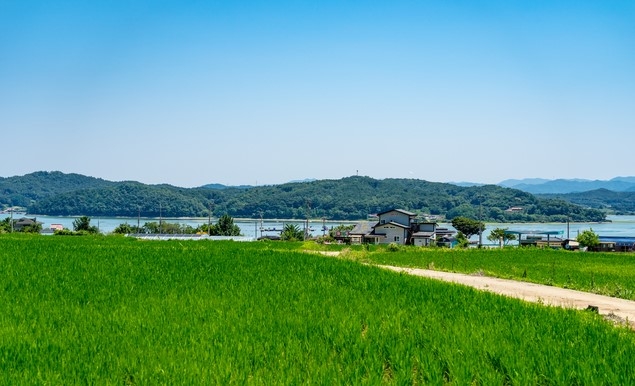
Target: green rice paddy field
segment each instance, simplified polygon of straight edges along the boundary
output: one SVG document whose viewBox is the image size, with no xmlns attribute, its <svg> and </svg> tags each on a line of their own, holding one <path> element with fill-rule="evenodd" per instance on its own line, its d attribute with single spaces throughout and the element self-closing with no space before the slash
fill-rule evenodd
<svg viewBox="0 0 635 386">
<path fill-rule="evenodd" d="M 33 237 L 2 235 L 0 245 L 0 384 L 142 384 L 252 384 L 256 385 L 337 384 L 406 384 L 625 385 L 635 383 L 635 333 L 627 328 L 613 326 L 594 313 L 543 307 L 454 285 L 391 272 L 362 264 L 358 260 L 412 264 L 413 254 L 429 253 L 435 266 L 448 257 L 447 252 L 414 250 L 386 252 L 381 249 L 344 250 L 355 259 L 335 259 L 302 252 L 304 244 L 167 241 L 141 241 L 118 237 Z M 473 251 L 460 256 L 468 260 L 496 258 Z M 531 278 L 534 270 L 529 262 L 517 266 Z M 562 258 L 586 258 L 572 253 Z"/>
</svg>

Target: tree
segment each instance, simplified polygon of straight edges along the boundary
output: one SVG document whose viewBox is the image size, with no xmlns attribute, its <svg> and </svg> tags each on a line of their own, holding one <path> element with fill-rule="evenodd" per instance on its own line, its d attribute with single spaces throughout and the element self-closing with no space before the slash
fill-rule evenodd
<svg viewBox="0 0 635 386">
<path fill-rule="evenodd" d="M 158 222 L 152 221 L 153 222 L 148 222 L 144 223 L 143 227 L 142 227 L 145 231 L 145 233 L 156 234 L 160 233 L 160 227 Z"/>
<path fill-rule="evenodd" d="M 73 221 L 73 225 L 74 231 L 78 232 L 80 231 L 84 231 L 88 233 L 98 233 L 98 228 L 90 225 L 90 217 L 86 216 L 83 216 L 78 218 Z"/>
<path fill-rule="evenodd" d="M 342 235 L 342 234 L 346 234 L 350 231 L 354 229 L 355 225 L 354 224 L 346 225 L 341 224 L 337 226 L 330 229 L 328 233 L 331 238 Z"/>
<path fill-rule="evenodd" d="M 37 233 L 41 232 L 42 228 L 42 224 L 38 222 L 35 222 L 35 223 L 31 225 L 27 225 L 23 227 L 22 226 L 21 232 L 26 233 Z"/>
<path fill-rule="evenodd" d="M 504 244 L 507 244 L 509 241 L 516 240 L 516 235 L 511 233 L 506 233 L 505 231 L 509 228 L 494 228 L 487 237 L 487 239 L 491 242 L 500 242 L 500 240 L 503 240 Z"/>
<path fill-rule="evenodd" d="M 0 233 L 7 233 L 11 232 L 12 229 L 11 224 L 11 219 L 8 217 L 7 216 L 4 220 L 0 221 Z"/>
<path fill-rule="evenodd" d="M 133 233 L 131 225 L 130 225 L 127 223 L 121 223 L 123 224 L 119 224 L 112 232 L 112 233 L 117 234 L 128 234 Z"/>
<path fill-rule="evenodd" d="M 217 224 L 212 225 L 210 230 L 212 235 L 227 236 L 239 236 L 241 233 L 240 227 L 234 224 L 233 218 L 226 214 L 219 218 Z"/>
<path fill-rule="evenodd" d="M 581 246 L 591 248 L 597 247 L 600 244 L 599 235 L 594 232 L 591 227 L 591 230 L 586 230 L 582 232 L 577 236 L 576 240 L 579 242 Z"/>
<path fill-rule="evenodd" d="M 454 228 L 458 231 L 464 234 L 464 236 L 468 239 L 473 235 L 477 234 L 485 230 L 485 226 L 483 222 L 464 217 L 455 217 L 451 223 Z"/>
<path fill-rule="evenodd" d="M 163 222 L 162 221 L 160 229 L 161 233 L 166 234 L 177 234 L 184 233 L 182 228 L 180 224 L 177 223 Z"/>
<path fill-rule="evenodd" d="M 281 239 L 285 241 L 298 241 L 304 239 L 304 233 L 297 224 L 286 224 L 285 225 L 281 234 Z"/>
<path fill-rule="evenodd" d="M 462 248 L 468 248 L 469 246 L 469 241 L 467 237 L 461 232 L 459 231 L 457 234 L 456 239 L 457 243 L 457 247 Z"/>
<path fill-rule="evenodd" d="M 123 223 L 119 225 L 112 231 L 112 233 L 117 234 L 128 234 L 139 233 L 143 233 L 143 228 L 140 228 L 135 225 L 131 225 L 127 223 Z"/>
</svg>

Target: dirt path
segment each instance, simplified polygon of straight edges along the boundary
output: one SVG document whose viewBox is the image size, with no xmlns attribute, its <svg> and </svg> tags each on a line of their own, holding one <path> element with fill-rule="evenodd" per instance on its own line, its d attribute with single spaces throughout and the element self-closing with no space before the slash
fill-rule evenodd
<svg viewBox="0 0 635 386">
<path fill-rule="evenodd" d="M 617 323 L 627 323 L 635 329 L 635 301 L 621 299 L 600 295 L 538 284 L 488 277 L 428 270 L 379 265 L 379 267 L 399 272 L 403 272 L 414 275 L 427 277 L 465 285 L 491 292 L 532 302 L 538 302 L 543 304 L 569 308 L 584 309 L 590 306 L 597 307 L 600 314 Z"/>
</svg>

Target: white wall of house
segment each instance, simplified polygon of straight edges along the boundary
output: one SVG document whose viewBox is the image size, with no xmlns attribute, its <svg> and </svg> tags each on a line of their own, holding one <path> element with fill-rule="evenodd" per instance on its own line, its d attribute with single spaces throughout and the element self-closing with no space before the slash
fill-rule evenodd
<svg viewBox="0 0 635 386">
<path fill-rule="evenodd" d="M 415 237 L 413 240 L 413 244 L 416 246 L 428 246 L 432 243 L 432 239 L 431 238 Z"/>
<path fill-rule="evenodd" d="M 410 217 L 403 213 L 396 211 L 390 211 L 380 215 L 379 218 L 379 223 L 382 224 L 391 222 L 396 222 L 402 224 L 406 226 L 410 226 Z"/>
<path fill-rule="evenodd" d="M 414 238 L 413 243 L 416 246 L 425 246 L 427 245 L 425 239 L 421 238 Z"/>
<path fill-rule="evenodd" d="M 405 244 L 407 240 L 407 229 L 398 226 L 393 224 L 381 224 L 375 227 L 375 233 L 384 234 L 387 236 L 379 241 L 386 244 L 394 242 L 400 244 Z"/>
</svg>

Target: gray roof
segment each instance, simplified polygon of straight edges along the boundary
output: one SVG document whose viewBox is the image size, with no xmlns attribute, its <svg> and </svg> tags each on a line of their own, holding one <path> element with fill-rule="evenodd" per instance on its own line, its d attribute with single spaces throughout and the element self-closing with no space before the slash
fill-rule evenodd
<svg viewBox="0 0 635 386">
<path fill-rule="evenodd" d="M 541 230 L 505 230 L 504 234 L 515 234 L 520 236 L 521 235 L 556 235 L 561 234 L 564 232 L 563 231 Z"/>
<path fill-rule="evenodd" d="M 31 219 L 32 218 L 21 218 L 15 222 L 15 226 L 16 225 L 20 226 L 33 225 L 37 223 L 35 218 Z"/>
<path fill-rule="evenodd" d="M 377 216 L 388 213 L 394 211 L 402 213 L 412 217 L 418 216 L 416 215 L 418 214 L 401 209 L 391 209 L 386 211 L 378 213 L 377 212 Z"/>
<path fill-rule="evenodd" d="M 429 238 L 435 235 L 434 234 L 433 232 L 417 232 L 412 234 L 413 237 Z"/>
<path fill-rule="evenodd" d="M 365 221 L 359 221 L 351 231 L 349 231 L 349 235 L 364 235 L 369 234 L 373 229 L 373 225 L 371 224 L 375 224 L 375 222 Z"/>
</svg>

